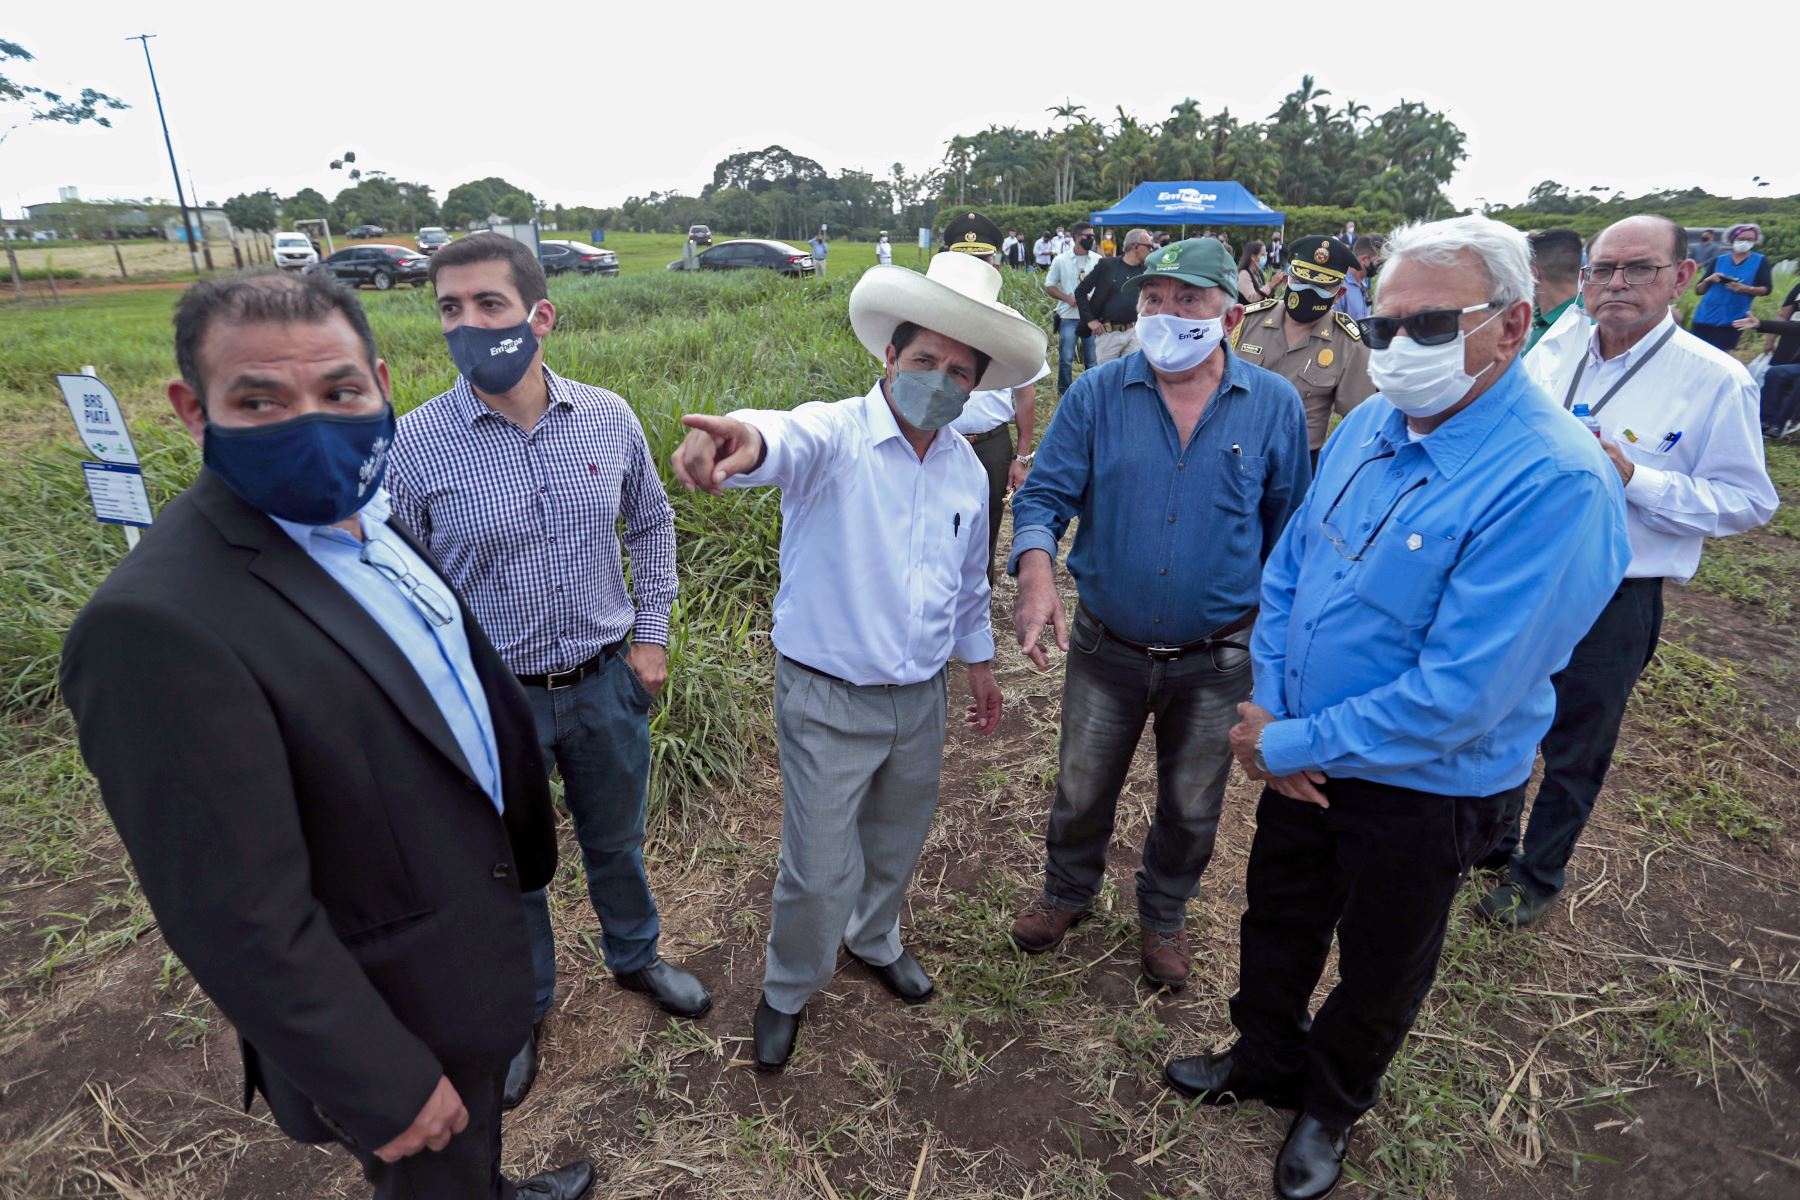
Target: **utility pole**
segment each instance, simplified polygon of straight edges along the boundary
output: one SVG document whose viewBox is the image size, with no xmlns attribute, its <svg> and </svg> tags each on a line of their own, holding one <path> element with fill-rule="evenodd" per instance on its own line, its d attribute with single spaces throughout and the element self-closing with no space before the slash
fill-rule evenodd
<svg viewBox="0 0 1800 1200">
<path fill-rule="evenodd" d="M 148 40 L 157 35 L 137 35 L 124 40 L 138 40 L 142 43 L 161 123 L 182 217 L 184 233 L 187 241 L 195 275 L 201 274 L 201 264 L 193 226 L 189 218 L 189 211 L 172 145 L 148 46 Z"/>
</svg>

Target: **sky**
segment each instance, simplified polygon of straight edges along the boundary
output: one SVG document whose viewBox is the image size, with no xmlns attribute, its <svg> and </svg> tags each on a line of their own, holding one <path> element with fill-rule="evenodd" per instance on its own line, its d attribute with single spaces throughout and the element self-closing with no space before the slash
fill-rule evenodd
<svg viewBox="0 0 1800 1200">
<path fill-rule="evenodd" d="M 0 67 L 16 81 L 71 92 L 90 86 L 130 103 L 108 129 L 27 122 L 0 140 L 0 211 L 13 216 L 73 185 L 84 199 L 174 195 L 141 45 L 126 38 L 147 32 L 177 157 L 205 203 L 269 187 L 284 195 L 311 186 L 330 196 L 348 183 L 328 162 L 353 149 L 361 167 L 432 185 L 440 199 L 455 184 L 499 174 L 549 203 L 607 206 L 660 189 L 696 194 L 724 155 L 778 143 L 825 166 L 884 175 L 895 161 L 913 172 L 941 161 L 947 139 L 994 124 L 1046 128 L 1049 106 L 1069 101 L 1110 119 L 1116 106 L 1154 123 L 1186 96 L 1245 120 L 1265 118 L 1307 72 L 1339 102 L 1352 98 L 1378 111 L 1407 98 L 1446 112 L 1466 133 L 1468 157 L 1447 189 L 1457 204 L 1518 203 L 1539 180 L 1627 192 L 1695 186 L 1728 196 L 1800 194 L 1800 160 L 1783 134 L 1791 102 L 1781 64 L 1800 33 L 1800 10 L 1780 4 L 1758 16 L 1748 70 L 1702 71 L 1687 26 L 1647 5 L 1571 0 L 1472 6 L 1383 6 L 1386 25 L 1357 18 L 1361 6 L 1292 0 L 1247 25 L 1248 8 L 1125 7 L 1043 0 L 1031 6 L 976 0 L 877 5 L 771 0 L 750 4 L 619 5 L 543 0 L 527 5 L 319 0 L 276 17 L 268 7 L 195 0 L 157 12 L 140 0 L 87 0 L 77 8 L 17 3 L 0 21 L 0 38 L 21 43 L 38 61 Z"/>
</svg>

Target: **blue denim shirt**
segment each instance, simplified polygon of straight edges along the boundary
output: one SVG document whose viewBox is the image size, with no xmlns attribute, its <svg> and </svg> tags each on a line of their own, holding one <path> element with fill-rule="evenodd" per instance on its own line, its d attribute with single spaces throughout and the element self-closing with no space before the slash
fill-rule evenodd
<svg viewBox="0 0 1800 1200">
<path fill-rule="evenodd" d="M 1403 414 L 1377 394 L 1345 418 L 1323 449 L 1315 484 L 1267 564 L 1252 647 L 1256 702 L 1279 718 L 1262 735 L 1263 757 L 1278 775 L 1311 769 L 1444 795 L 1489 795 L 1524 782 L 1555 708 L 1551 681 L 1617 589 L 1630 558 L 1620 478 L 1591 434 L 1536 387 L 1516 360 L 1491 389 L 1420 441 L 1410 441 Z"/>
<path fill-rule="evenodd" d="M 1306 489 L 1311 472 L 1304 410 L 1294 386 L 1274 373 L 1245 362 L 1221 346 L 1226 362 L 1218 389 L 1184 447 L 1145 357 L 1140 351 L 1085 372 L 1062 400 L 1043 438 L 1028 480 L 1012 500 L 1014 535 L 1008 572 L 1016 575 L 1022 552 L 1044 549 L 1052 558 L 1071 518 L 1081 518 L 1067 565 L 1083 601 L 1109 629 L 1134 642 L 1174 645 L 1197 640 L 1242 616 L 1256 604 L 1261 567 Z"/>
</svg>

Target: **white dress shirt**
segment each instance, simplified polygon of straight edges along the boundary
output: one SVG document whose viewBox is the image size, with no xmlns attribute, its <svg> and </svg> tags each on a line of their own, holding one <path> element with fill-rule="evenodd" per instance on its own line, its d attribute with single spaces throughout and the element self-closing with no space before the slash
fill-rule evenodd
<svg viewBox="0 0 1800 1200">
<path fill-rule="evenodd" d="M 911 684 L 934 678 L 953 654 L 971 664 L 994 657 L 988 578 L 988 477 L 966 439 L 940 429 L 922 461 L 903 437 L 879 381 L 865 397 L 805 404 L 791 411 L 741 410 L 729 415 L 757 427 L 767 448 L 761 467 L 726 481 L 730 487 L 782 487 L 781 580 L 774 605 L 773 642 L 783 656 L 858 685 Z"/>
<path fill-rule="evenodd" d="M 1684 584 L 1698 570 L 1704 537 L 1739 533 L 1766 523 L 1778 507 L 1778 496 L 1766 471 L 1759 421 L 1759 391 L 1741 362 L 1675 326 L 1673 335 L 1595 415 L 1607 441 L 1616 443 L 1635 468 L 1624 490 L 1632 555 L 1627 578 L 1671 578 Z M 1587 337 L 1547 346 L 1548 334 L 1524 361 L 1529 375 L 1557 404 L 1594 406 L 1675 324 L 1667 317 L 1620 356 L 1601 359 L 1597 324 Z M 1577 369 L 1587 363 L 1572 398 L 1569 393 Z"/>
<path fill-rule="evenodd" d="M 973 391 L 961 414 L 947 427 L 952 431 L 968 436 L 980 435 L 1013 420 L 1016 415 L 1013 394 L 1016 389 L 989 389 Z M 1050 369 L 1046 360 L 1036 375 L 1020 387 L 1029 387 L 1048 376 Z"/>
</svg>

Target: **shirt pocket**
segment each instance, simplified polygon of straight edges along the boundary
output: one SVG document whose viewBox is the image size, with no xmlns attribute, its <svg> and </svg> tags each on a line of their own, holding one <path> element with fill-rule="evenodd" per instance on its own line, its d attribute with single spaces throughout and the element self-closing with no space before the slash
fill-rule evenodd
<svg viewBox="0 0 1800 1200">
<path fill-rule="evenodd" d="M 1218 491 L 1218 505 L 1224 511 L 1237 515 L 1248 515 L 1257 512 L 1263 495 L 1267 472 L 1267 461 L 1265 457 L 1245 455 L 1228 449 L 1220 451 L 1222 479 Z"/>
<path fill-rule="evenodd" d="M 1427 627 L 1435 615 L 1457 556 L 1460 543 L 1412 526 L 1391 520 L 1363 557 L 1355 589 L 1356 597 L 1364 604 L 1410 629 Z"/>
</svg>

